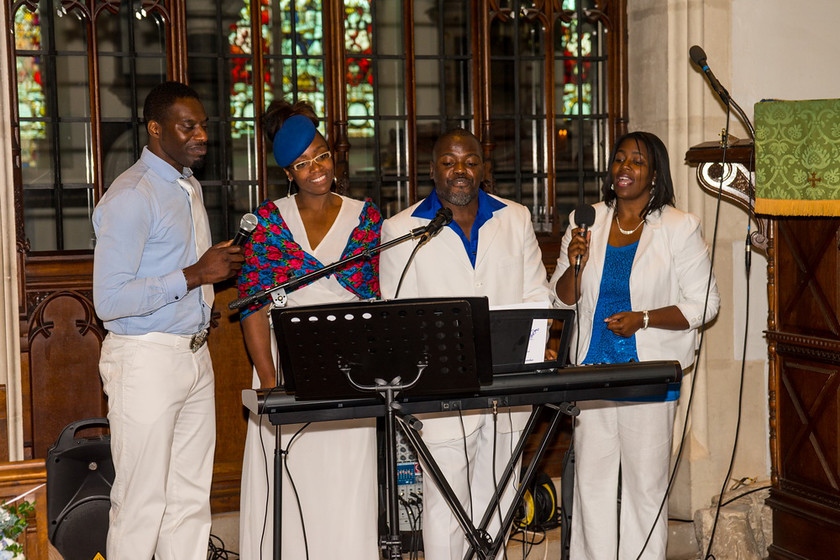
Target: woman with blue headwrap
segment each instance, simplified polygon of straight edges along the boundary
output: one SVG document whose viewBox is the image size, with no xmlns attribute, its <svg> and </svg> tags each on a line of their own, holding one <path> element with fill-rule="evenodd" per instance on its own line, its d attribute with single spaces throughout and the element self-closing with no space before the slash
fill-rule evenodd
<svg viewBox="0 0 840 560">
<path fill-rule="evenodd" d="M 382 219 L 373 202 L 350 199 L 336 192 L 333 155 L 326 140 L 317 129 L 318 119 L 310 105 L 303 101 L 292 105 L 282 99 L 271 103 L 261 121 L 273 148 L 274 157 L 289 179 L 289 196 L 262 204 L 257 210 L 258 224 L 244 248 L 245 262 L 238 280 L 240 297 L 253 294 L 377 245 Z M 367 560 L 378 557 L 375 423 L 370 419 L 282 426 L 281 443 L 284 452 L 282 558 L 319 560 L 339 558 Z M 246 560 L 273 557 L 273 486 L 274 429 L 265 417 L 250 414 L 243 465 L 240 516 L 240 557 Z M 378 257 L 359 259 L 343 268 L 287 293 L 287 307 L 379 298 Z M 248 350 L 254 365 L 254 387 L 272 388 L 276 385 L 276 351 L 268 313 L 270 306 L 267 298 L 241 311 L 241 322 Z"/>
</svg>

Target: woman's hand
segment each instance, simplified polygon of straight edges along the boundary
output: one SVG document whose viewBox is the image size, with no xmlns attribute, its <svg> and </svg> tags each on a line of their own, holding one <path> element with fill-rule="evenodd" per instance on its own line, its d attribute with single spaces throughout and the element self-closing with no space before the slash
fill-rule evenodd
<svg viewBox="0 0 840 560">
<path fill-rule="evenodd" d="M 603 320 L 607 323 L 607 328 L 614 333 L 623 337 L 630 337 L 637 331 L 643 327 L 644 319 L 643 312 L 633 311 L 627 311 L 614 314 Z"/>
<path fill-rule="evenodd" d="M 572 235 L 567 250 L 567 254 L 570 265 L 559 278 L 555 287 L 555 291 L 560 300 L 567 305 L 572 305 L 576 302 L 579 295 L 577 291 L 580 281 L 579 276 L 588 259 L 588 249 L 591 236 L 591 232 L 587 231 L 584 233 L 584 228 L 576 228 L 572 230 Z M 578 258 L 580 258 L 580 268 L 576 267 Z"/>
<path fill-rule="evenodd" d="M 572 236 L 567 251 L 569 261 L 571 267 L 575 267 L 578 257 L 580 257 L 580 270 L 584 268 L 588 260 L 589 255 L 588 251 L 591 232 L 586 231 L 582 228 L 576 228 L 572 230 Z"/>
</svg>

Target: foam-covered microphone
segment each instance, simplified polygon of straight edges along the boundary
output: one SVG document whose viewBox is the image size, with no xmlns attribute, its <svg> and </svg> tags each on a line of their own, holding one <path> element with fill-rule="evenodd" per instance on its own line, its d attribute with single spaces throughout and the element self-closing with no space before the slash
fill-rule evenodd
<svg viewBox="0 0 840 560">
<path fill-rule="evenodd" d="M 258 219 L 253 213 L 246 213 L 241 219 L 239 227 L 239 230 L 234 237 L 231 243 L 232 246 L 241 246 L 245 244 L 258 224 Z"/>
<path fill-rule="evenodd" d="M 689 51 L 689 55 L 691 59 L 706 75 L 713 89 L 719 96 L 726 105 L 729 102 L 730 98 L 728 91 L 723 87 L 712 72 L 707 63 L 707 59 L 706 54 L 700 46 L 694 44 Z"/>
<path fill-rule="evenodd" d="M 594 207 L 588 204 L 581 204 L 575 209 L 574 218 L 577 227 L 582 228 L 582 231 L 578 233 L 585 238 L 589 227 L 594 224 L 596 213 Z M 574 270 L 576 277 L 579 273 L 582 259 L 582 255 L 578 254 L 575 260 Z"/>
</svg>

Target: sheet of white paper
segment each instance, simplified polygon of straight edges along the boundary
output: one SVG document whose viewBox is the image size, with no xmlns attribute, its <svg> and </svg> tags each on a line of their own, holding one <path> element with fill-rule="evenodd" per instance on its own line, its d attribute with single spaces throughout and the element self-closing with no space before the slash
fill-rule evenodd
<svg viewBox="0 0 840 560">
<path fill-rule="evenodd" d="M 536 363 L 545 361 L 545 353 L 548 337 L 548 319 L 532 319 L 530 338 L 525 358 L 525 363 Z M 530 302 L 525 303 L 505 305 L 501 306 L 490 306 L 490 310 L 542 309 L 546 309 L 547 307 L 538 303 Z"/>
</svg>

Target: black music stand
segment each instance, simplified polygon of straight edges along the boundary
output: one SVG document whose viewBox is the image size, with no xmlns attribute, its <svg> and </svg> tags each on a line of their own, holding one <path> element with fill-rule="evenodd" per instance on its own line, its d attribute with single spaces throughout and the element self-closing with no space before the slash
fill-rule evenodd
<svg viewBox="0 0 840 560">
<path fill-rule="evenodd" d="M 488 302 L 486 298 L 443 298 L 325 305 L 272 310 L 272 318 L 287 392 L 293 391 L 297 400 L 320 399 L 353 399 L 375 393 L 385 401 L 386 489 L 388 504 L 389 534 L 380 540 L 381 547 L 388 550 L 388 559 L 402 559 L 402 544 L 399 532 L 396 445 L 396 420 L 400 420 L 404 432 L 427 463 L 427 470 L 450 502 L 471 543 L 477 550 L 483 546 L 463 509 L 418 436 L 412 432 L 420 429 L 421 423 L 400 411 L 397 394 L 416 396 L 441 396 L 477 392 L 481 382 L 492 382 Z M 282 470 L 280 461 L 279 430 L 275 461 L 275 489 L 274 548 L 275 558 L 280 558 L 282 505 Z"/>
</svg>

